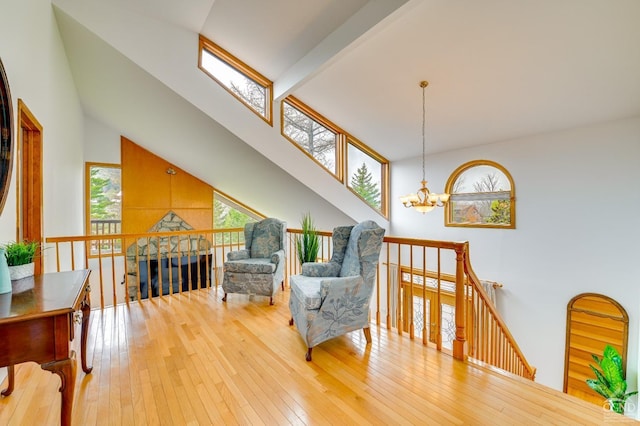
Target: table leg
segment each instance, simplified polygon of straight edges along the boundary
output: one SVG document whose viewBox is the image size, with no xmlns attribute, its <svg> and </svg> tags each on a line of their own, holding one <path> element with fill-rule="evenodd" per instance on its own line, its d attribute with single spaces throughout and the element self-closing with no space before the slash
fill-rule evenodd
<svg viewBox="0 0 640 426">
<path fill-rule="evenodd" d="M 41 365 L 42 369 L 47 370 L 60 376 L 61 380 L 61 386 L 59 390 L 61 394 L 61 426 L 70 426 L 71 422 L 74 390 L 75 386 L 76 370 L 75 352 L 71 351 L 69 358 L 63 360 L 46 363 Z"/>
<path fill-rule="evenodd" d="M 93 367 L 87 367 L 86 350 L 86 346 L 90 313 L 90 304 L 87 294 L 87 298 L 83 302 L 81 306 L 82 315 L 81 336 L 81 358 L 82 370 L 87 374 L 91 373 Z"/>
<path fill-rule="evenodd" d="M 1 395 L 6 397 L 10 395 L 13 392 L 15 380 L 14 371 L 14 365 L 11 365 L 7 367 L 8 379 L 8 385 L 6 389 L 1 392 Z"/>
</svg>

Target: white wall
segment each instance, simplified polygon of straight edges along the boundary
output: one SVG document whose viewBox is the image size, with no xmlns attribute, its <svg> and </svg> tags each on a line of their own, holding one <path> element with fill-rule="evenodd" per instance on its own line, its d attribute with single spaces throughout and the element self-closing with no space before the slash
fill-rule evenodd
<svg viewBox="0 0 640 426">
<path fill-rule="evenodd" d="M 9 81 L 14 109 L 14 125 L 17 125 L 17 101 L 20 97 L 43 126 L 43 149 L 44 161 L 43 168 L 44 204 L 45 212 L 44 225 L 45 235 L 76 233 L 82 231 L 82 117 L 81 108 L 49 1 L 39 0 L 3 2 L 0 18 L 0 51 Z M 0 218 L 0 241 L 16 238 L 16 198 L 15 173 L 13 173 L 9 197 Z"/>
<path fill-rule="evenodd" d="M 65 235 L 81 233 L 83 220 L 82 111 L 49 0 L 30 0 L 10 1 L 2 0 L 0 19 L 0 54 L 10 85 L 14 116 L 14 126 L 17 125 L 17 100 L 21 98 L 43 127 L 43 171 L 44 235 Z M 8 199 L 0 216 L 0 244 L 16 239 L 16 178 L 14 153 L 14 165 Z"/>
<path fill-rule="evenodd" d="M 536 381 L 562 390 L 564 365 L 566 306 L 571 298 L 585 291 L 606 294 L 621 303 L 629 315 L 628 379 L 633 389 L 637 380 L 640 306 L 640 287 L 634 266 L 640 254 L 638 243 L 640 236 L 636 212 L 640 210 L 640 192 L 636 189 L 640 179 L 640 117 L 427 156 L 427 175 L 431 191 L 442 191 L 449 176 L 456 167 L 470 160 L 487 159 L 495 161 L 507 168 L 516 183 L 516 230 L 445 228 L 442 208 L 424 215 L 404 208 L 398 201 L 392 204 L 392 235 L 448 240 L 469 240 L 472 265 L 480 278 L 496 280 L 505 285 L 499 292 L 500 310 L 528 360 L 538 369 Z M 421 175 L 421 158 L 392 164 L 392 198 L 418 189 Z"/>
<path fill-rule="evenodd" d="M 134 120 L 141 123 L 134 134 L 125 135 L 134 142 L 200 178 L 213 186 L 253 208 L 264 215 L 282 218 L 290 228 L 299 228 L 302 215 L 307 211 L 311 212 L 319 229 L 329 229 L 342 224 L 352 224 L 354 221 L 241 141 L 162 85 L 155 81 L 153 89 L 139 96 L 140 107 Z M 85 161 L 115 163 L 120 164 L 120 131 L 93 117 L 85 116 Z M 243 199 L 234 191 L 239 180 L 254 188 L 247 199 Z M 160 130 L 156 123 L 163 123 Z"/>
<path fill-rule="evenodd" d="M 315 199 L 321 198 L 350 223 L 371 219 L 388 228 L 386 219 L 374 211 L 331 175 L 313 164 L 304 153 L 292 144 L 284 143 L 280 133 L 278 104 L 274 105 L 275 126 L 271 127 L 231 96 L 224 88 L 216 84 L 197 67 L 197 33 L 136 13 L 131 8 L 122 8 L 108 2 L 87 2 L 72 0 L 55 0 L 54 7 L 79 90 L 90 114 L 102 119 L 134 141 L 155 152 L 151 145 L 162 145 L 169 156 L 157 151 L 161 157 L 174 159 L 176 164 L 237 199 L 252 199 L 259 204 L 267 205 L 269 197 L 274 209 L 285 207 L 287 212 L 296 207 L 301 212 L 314 209 L 314 201 L 306 198 L 295 200 L 296 193 L 288 193 L 290 178 L 283 179 L 270 175 L 271 180 L 248 179 L 250 175 L 235 173 L 235 178 L 215 183 L 219 179 L 213 170 L 223 170 L 220 175 L 228 176 L 231 166 L 238 170 L 237 155 L 232 163 L 209 155 L 214 164 L 204 164 L 205 157 L 201 156 L 199 161 L 193 161 L 190 152 L 193 140 L 186 137 L 195 134 L 188 127 L 191 120 L 202 121 L 200 115 L 208 116 L 213 125 L 209 125 L 209 136 L 202 146 L 226 140 L 228 146 L 242 144 L 243 148 L 232 146 L 232 150 L 247 152 L 249 147 L 271 161 L 252 164 L 245 172 L 258 172 L 266 177 L 274 170 L 285 170 L 299 182 L 313 189 Z M 164 121 L 141 109 L 150 103 L 155 111 L 163 110 Z M 345 221 L 328 219 L 326 223 L 332 227 Z M 190 106 L 189 114 L 184 114 L 185 98 Z M 188 129 L 187 133 L 175 134 L 172 129 Z M 299 223 L 301 214 L 296 214 L 294 222 Z M 141 114 L 149 120 L 137 121 Z M 268 188 L 264 182 L 273 182 Z M 288 190 L 281 191 L 283 183 Z M 257 158 L 254 152 L 250 158 Z"/>
</svg>

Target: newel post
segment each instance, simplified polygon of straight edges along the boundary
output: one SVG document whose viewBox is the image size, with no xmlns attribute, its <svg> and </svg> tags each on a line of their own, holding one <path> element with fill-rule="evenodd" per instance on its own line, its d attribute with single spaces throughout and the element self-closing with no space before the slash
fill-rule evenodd
<svg viewBox="0 0 640 426">
<path fill-rule="evenodd" d="M 456 270 L 455 295 L 456 305 L 455 312 L 456 334 L 455 340 L 453 342 L 453 355 L 455 359 L 466 360 L 466 352 L 465 343 L 466 345 L 465 333 L 466 295 L 464 275 L 464 267 L 463 263 L 464 259 L 464 251 L 467 247 L 466 243 L 465 245 L 456 247 Z"/>
</svg>

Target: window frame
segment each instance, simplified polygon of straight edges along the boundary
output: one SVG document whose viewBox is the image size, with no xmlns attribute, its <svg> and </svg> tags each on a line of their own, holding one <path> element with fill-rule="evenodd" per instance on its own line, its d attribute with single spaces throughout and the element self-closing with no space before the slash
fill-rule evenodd
<svg viewBox="0 0 640 426">
<path fill-rule="evenodd" d="M 389 161 L 384 157 L 357 139 L 352 136 L 347 134 L 346 137 L 345 160 L 345 171 L 348 176 L 349 158 L 348 160 L 349 145 L 353 146 L 357 149 L 361 151 L 380 163 L 381 167 L 380 186 L 380 210 L 371 205 L 350 186 L 349 177 L 345 178 L 345 185 L 348 189 L 362 200 L 375 211 L 381 214 L 386 218 L 388 218 L 388 204 L 389 172 Z"/>
<path fill-rule="evenodd" d="M 213 193 L 213 199 L 214 204 L 217 196 L 221 197 L 225 201 L 219 200 L 222 202 L 235 209 L 240 211 L 244 214 L 248 216 L 252 217 L 258 221 L 266 218 L 266 216 L 252 208 L 232 197 L 225 193 L 219 190 L 214 188 Z M 215 222 L 215 216 L 213 226 L 216 230 Z"/>
<path fill-rule="evenodd" d="M 389 215 L 389 161 L 381 155 L 328 119 L 314 110 L 294 96 L 290 95 L 281 100 L 280 111 L 281 135 L 336 179 L 374 211 L 388 219 Z M 285 102 L 290 105 L 327 128 L 336 134 L 336 174 L 329 170 L 300 145 L 285 134 L 284 129 L 285 124 L 284 109 Z M 382 164 L 381 177 L 381 207 L 379 210 L 369 204 L 358 194 L 350 187 L 348 180 L 348 151 L 349 143 Z"/>
<path fill-rule="evenodd" d="M 217 44 L 200 34 L 199 37 L 198 62 L 198 68 L 215 81 L 223 88 L 264 121 L 273 127 L 273 82 L 269 79 L 247 64 Z M 265 114 L 264 116 L 241 97 L 232 91 L 223 83 L 205 68 L 202 63 L 203 49 L 212 55 L 252 81 L 265 88 L 267 101 L 265 107 Z"/>
<path fill-rule="evenodd" d="M 445 192 L 451 195 L 445 206 L 444 223 L 446 227 L 488 228 L 507 229 L 515 229 L 516 225 L 516 208 L 515 185 L 512 177 L 506 168 L 494 161 L 483 159 L 469 161 L 463 164 L 454 170 L 447 181 L 445 188 Z M 509 195 L 510 207 L 510 224 L 481 223 L 457 223 L 453 222 L 453 202 L 458 194 L 453 194 L 453 189 L 457 180 L 462 174 L 468 170 L 480 166 L 487 166 L 495 168 L 504 174 L 508 180 L 510 185 Z M 467 199 L 470 196 L 466 194 L 475 194 L 473 193 L 465 193 Z M 492 194 L 486 192 L 481 194 Z M 504 198 L 495 198 L 499 200 Z"/>
<path fill-rule="evenodd" d="M 339 127 L 325 117 L 315 111 L 293 96 L 289 95 L 281 101 L 280 115 L 281 131 L 281 135 L 299 149 L 323 169 L 329 173 L 340 182 L 344 183 L 344 148 L 344 144 L 345 132 Z M 330 170 L 306 150 L 296 141 L 285 134 L 285 118 L 284 114 L 285 104 L 286 103 L 333 132 L 336 136 L 335 151 L 335 173 Z"/>
<path fill-rule="evenodd" d="M 251 218 L 256 222 L 266 218 L 266 216 L 234 198 L 214 188 L 213 195 L 213 229 L 225 229 L 216 227 L 216 216 L 215 212 L 216 200 L 229 207 L 241 212 L 242 213 Z M 225 234 L 216 233 L 213 239 L 215 247 L 244 244 L 244 233 L 240 232 L 237 236 L 237 241 L 234 242 L 233 235 L 229 234 L 229 241 L 225 241 Z"/>
<path fill-rule="evenodd" d="M 85 164 L 85 236 L 100 236 L 100 234 L 92 234 L 91 231 L 91 183 L 90 181 L 91 177 L 91 168 L 94 167 L 110 168 L 119 169 L 122 177 L 122 168 L 121 164 L 114 163 L 92 162 L 87 161 Z M 99 253 L 93 253 L 89 244 L 87 251 L 88 258 L 95 258 L 99 257 Z M 124 256 L 126 251 L 121 248 L 120 251 L 113 250 L 113 256 Z M 122 201 L 120 201 L 120 229 L 122 232 Z M 117 234 L 101 234 L 104 235 L 119 235 Z M 122 180 L 120 190 L 122 192 Z"/>
</svg>

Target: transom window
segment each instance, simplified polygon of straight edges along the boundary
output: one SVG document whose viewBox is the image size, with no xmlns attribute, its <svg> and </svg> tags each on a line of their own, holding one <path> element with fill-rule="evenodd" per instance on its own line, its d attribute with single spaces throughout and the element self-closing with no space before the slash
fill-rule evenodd
<svg viewBox="0 0 640 426">
<path fill-rule="evenodd" d="M 515 228 L 515 189 L 513 181 L 507 170 L 497 163 L 487 160 L 476 160 L 464 164 L 454 171 L 448 180 L 445 191 L 451 195 L 450 199 L 445 208 L 445 226 L 452 226 L 507 228 Z"/>
<path fill-rule="evenodd" d="M 272 126 L 272 91 L 273 83 L 268 79 L 221 47 L 200 34 L 199 51 L 199 68 L 206 73 L 239 100 Z"/>
<path fill-rule="evenodd" d="M 281 131 L 283 136 L 290 141 L 343 183 L 366 203 L 384 216 L 388 216 L 388 160 L 345 132 L 339 127 L 292 96 L 288 96 L 282 103 L 282 126 Z"/>
<path fill-rule="evenodd" d="M 386 210 L 382 210 L 386 205 L 386 193 L 383 189 L 387 187 L 386 181 L 388 174 L 388 162 L 378 154 L 369 149 L 359 142 L 352 138 L 348 137 L 347 148 L 347 176 L 349 176 L 347 186 L 373 208 L 386 214 Z"/>
<path fill-rule="evenodd" d="M 341 181 L 341 170 L 338 166 L 339 160 L 339 140 L 341 136 L 341 132 L 337 127 L 327 120 L 315 113 L 295 98 L 290 96 L 282 102 L 282 134 Z"/>
</svg>

